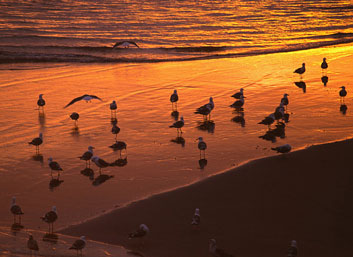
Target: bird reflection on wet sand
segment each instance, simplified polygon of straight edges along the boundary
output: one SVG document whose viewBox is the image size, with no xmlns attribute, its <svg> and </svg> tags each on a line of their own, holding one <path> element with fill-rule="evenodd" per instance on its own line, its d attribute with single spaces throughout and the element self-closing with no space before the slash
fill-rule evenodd
<svg viewBox="0 0 353 257">
<path fill-rule="evenodd" d="M 232 112 L 236 114 L 237 115 L 230 120 L 232 121 L 239 124 L 243 127 L 245 127 L 245 123 L 244 112 L 242 111 L 239 112 L 237 111 Z"/>
<path fill-rule="evenodd" d="M 17 232 L 21 231 L 24 227 L 22 224 L 16 222 L 12 224 L 11 227 L 11 231 L 16 235 Z"/>
<path fill-rule="evenodd" d="M 279 123 L 275 125 L 277 127 L 273 129 L 269 128 L 267 132 L 263 135 L 258 137 L 263 139 L 265 140 L 273 142 L 272 143 L 276 142 L 276 138 L 278 137 L 283 139 L 284 137 L 285 139 L 285 125 L 283 122 L 279 122 Z"/>
<path fill-rule="evenodd" d="M 321 79 L 322 82 L 325 87 L 327 86 L 328 80 L 328 76 L 322 76 Z"/>
<path fill-rule="evenodd" d="M 123 158 L 120 158 L 111 163 L 110 166 L 115 166 L 122 167 L 127 165 L 128 161 L 127 162 L 127 157 Z"/>
<path fill-rule="evenodd" d="M 45 127 L 46 119 L 45 113 L 42 112 L 38 112 L 38 121 L 40 125 L 42 128 Z"/>
<path fill-rule="evenodd" d="M 178 121 L 179 117 L 179 112 L 178 111 L 174 111 L 172 112 L 171 113 L 172 118 L 173 117 L 175 121 Z"/>
<path fill-rule="evenodd" d="M 179 136 L 174 139 L 169 140 L 174 143 L 179 144 L 183 147 L 185 147 L 185 139 L 183 137 Z"/>
<path fill-rule="evenodd" d="M 113 175 L 100 174 L 100 175 L 93 180 L 92 185 L 94 186 L 98 186 L 110 179 L 114 177 Z"/>
<path fill-rule="evenodd" d="M 340 111 L 344 116 L 346 113 L 348 108 L 347 105 L 343 104 L 341 104 L 340 107 Z"/>
<path fill-rule="evenodd" d="M 85 176 L 89 177 L 90 180 L 93 180 L 94 178 L 94 173 L 93 169 L 86 167 L 85 169 L 81 170 L 81 171 L 80 173 Z"/>
<path fill-rule="evenodd" d="M 32 160 L 40 162 L 42 165 L 43 163 L 43 155 L 41 154 L 37 154 L 33 156 L 32 155 Z"/>
<path fill-rule="evenodd" d="M 71 132 L 70 134 L 74 137 L 78 138 L 80 134 L 80 132 L 79 127 L 74 127 Z"/>
<path fill-rule="evenodd" d="M 42 241 L 43 239 L 43 241 L 52 243 L 56 244 L 59 238 L 57 234 L 53 233 L 48 233 L 44 234 Z"/>
<path fill-rule="evenodd" d="M 295 85 L 303 90 L 303 93 L 306 93 L 306 83 L 304 81 L 300 81 L 298 82 L 294 82 Z"/>
<path fill-rule="evenodd" d="M 204 169 L 205 167 L 206 165 L 207 167 L 207 159 L 203 158 L 204 159 L 199 159 L 199 165 L 200 169 Z"/>
<path fill-rule="evenodd" d="M 211 120 L 206 120 L 202 122 L 200 121 L 198 121 L 197 124 L 198 124 L 196 128 L 200 129 L 198 130 L 207 131 L 209 133 L 213 134 L 215 129 L 215 122 Z"/>
<path fill-rule="evenodd" d="M 64 180 L 60 180 L 60 174 L 58 174 L 56 178 L 52 176 L 52 178 L 49 183 L 49 189 L 52 191 L 59 186 L 64 182 Z"/>
</svg>

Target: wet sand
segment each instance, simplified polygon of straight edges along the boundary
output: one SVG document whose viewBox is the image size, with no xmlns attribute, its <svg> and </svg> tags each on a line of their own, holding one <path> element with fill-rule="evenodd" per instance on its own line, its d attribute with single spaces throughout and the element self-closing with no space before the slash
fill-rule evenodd
<svg viewBox="0 0 353 257">
<path fill-rule="evenodd" d="M 208 240 L 215 237 L 219 246 L 235 256 L 262 256 L 285 257 L 291 239 L 298 240 L 299 256 L 342 257 L 351 256 L 353 248 L 351 241 L 353 225 L 352 219 L 353 211 L 352 203 L 353 199 L 353 163 L 350 159 L 353 151 L 353 139 L 343 141 L 314 146 L 285 155 L 274 156 L 253 161 L 227 172 L 211 177 L 192 185 L 169 192 L 156 195 L 134 203 L 82 224 L 70 227 L 60 232 L 78 236 L 83 234 L 92 239 L 125 246 L 142 251 L 146 256 L 157 257 L 182 257 L 211 256 L 208 252 Z M 151 231 L 143 245 L 136 241 L 127 239 L 127 234 L 141 223 L 147 224 Z M 199 231 L 193 231 L 190 222 L 196 207 L 200 208 L 201 216 L 201 225 Z"/>
</svg>

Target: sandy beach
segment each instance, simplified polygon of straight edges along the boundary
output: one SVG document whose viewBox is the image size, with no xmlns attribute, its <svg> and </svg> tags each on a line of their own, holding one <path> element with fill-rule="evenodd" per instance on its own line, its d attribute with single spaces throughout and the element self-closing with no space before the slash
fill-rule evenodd
<svg viewBox="0 0 353 257">
<path fill-rule="evenodd" d="M 145 256 L 162 257 L 180 257 L 211 256 L 208 252 L 208 240 L 215 237 L 219 246 L 235 256 L 285 256 L 290 241 L 294 239 L 298 241 L 299 256 L 351 256 L 352 250 L 351 238 L 353 209 L 351 204 L 353 196 L 352 181 L 353 162 L 349 159 L 353 149 L 353 139 L 344 141 L 314 146 L 285 155 L 275 156 L 252 161 L 240 167 L 204 180 L 192 185 L 169 192 L 156 195 L 134 203 L 105 215 L 76 226 L 69 227 L 61 232 L 78 236 L 83 234 L 92 239 L 125 246 L 143 252 Z M 151 231 L 143 245 L 127 238 L 127 234 L 141 223 L 147 224 Z M 193 231 L 190 224 L 195 208 L 200 208 L 201 216 L 201 225 L 199 231 Z"/>
</svg>

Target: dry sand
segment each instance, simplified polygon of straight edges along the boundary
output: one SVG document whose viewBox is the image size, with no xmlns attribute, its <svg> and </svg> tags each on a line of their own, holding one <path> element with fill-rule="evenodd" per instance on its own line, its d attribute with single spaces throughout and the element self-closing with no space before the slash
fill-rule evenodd
<svg viewBox="0 0 353 257">
<path fill-rule="evenodd" d="M 323 257 L 328 256 L 352 256 L 353 246 L 352 242 L 353 220 L 353 163 L 350 159 L 353 152 L 353 139 L 344 141 L 315 146 L 283 156 L 276 156 L 253 161 L 229 171 L 209 178 L 192 185 L 169 192 L 156 195 L 115 210 L 110 213 L 81 224 L 67 228 L 61 232 L 77 236 L 84 235 L 91 239 L 121 245 L 140 251 L 149 257 L 193 257 L 210 256 L 208 249 L 208 239 L 215 238 L 219 246 L 235 256 L 286 256 L 287 249 L 291 240 L 298 240 L 299 256 Z M 127 239 L 127 234 L 135 229 L 141 223 L 147 224 L 151 231 L 143 243 Z M 193 231 L 190 224 L 196 206 L 201 210 L 201 226 L 199 231 Z"/>
</svg>

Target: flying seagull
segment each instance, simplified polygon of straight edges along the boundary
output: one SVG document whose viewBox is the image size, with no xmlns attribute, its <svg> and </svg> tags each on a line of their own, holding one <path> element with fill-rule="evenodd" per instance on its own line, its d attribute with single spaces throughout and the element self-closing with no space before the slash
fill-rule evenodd
<svg viewBox="0 0 353 257">
<path fill-rule="evenodd" d="M 140 47 L 133 41 L 119 41 L 121 42 L 117 42 L 113 47 L 113 49 L 116 48 L 127 48 L 136 46 L 138 48 Z"/>
<path fill-rule="evenodd" d="M 16 198 L 14 195 L 12 198 L 11 208 L 10 209 L 11 212 L 14 216 L 14 223 L 16 223 L 16 216 L 19 216 L 19 224 L 21 224 L 21 215 L 25 214 L 23 213 L 21 208 L 20 206 L 16 204 Z"/>
<path fill-rule="evenodd" d="M 210 239 L 209 242 L 209 250 L 213 257 L 233 257 L 233 255 L 227 253 L 222 249 L 217 247 L 216 240 L 214 239 Z"/>
<path fill-rule="evenodd" d="M 63 108 L 66 108 L 71 105 L 81 100 L 86 100 L 84 101 L 89 102 L 93 99 L 96 99 L 102 101 L 102 99 L 94 95 L 90 95 L 84 94 L 86 95 L 83 95 L 74 99 Z"/>
<path fill-rule="evenodd" d="M 53 233 L 53 223 L 57 220 L 58 216 L 57 213 L 56 206 L 53 206 L 51 211 L 50 211 L 45 214 L 46 215 L 40 218 L 47 223 L 48 223 L 49 227 L 49 234 L 52 233 Z"/>
<path fill-rule="evenodd" d="M 79 250 L 80 252 L 81 257 L 82 255 L 82 250 L 85 246 L 86 245 L 85 236 L 81 236 L 80 239 L 76 240 L 69 249 L 72 249 L 77 251 L 77 256 L 79 256 Z"/>
</svg>

